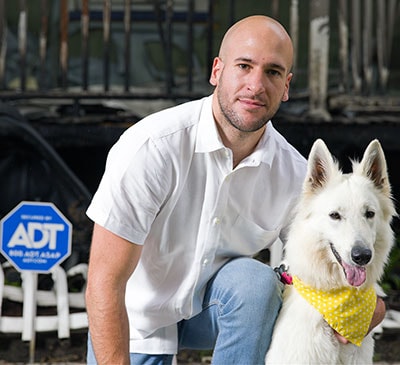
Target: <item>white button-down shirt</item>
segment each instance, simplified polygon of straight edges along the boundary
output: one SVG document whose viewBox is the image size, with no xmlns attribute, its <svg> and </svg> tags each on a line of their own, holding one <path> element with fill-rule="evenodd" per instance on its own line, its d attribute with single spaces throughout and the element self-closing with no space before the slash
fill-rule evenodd
<svg viewBox="0 0 400 365">
<path fill-rule="evenodd" d="M 233 169 L 232 152 L 221 143 L 212 113 L 212 96 L 152 114 L 128 129 L 110 151 L 104 175 L 87 213 L 93 221 L 131 242 L 144 245 L 138 266 L 128 282 L 126 302 L 130 324 L 130 352 L 159 353 L 174 353 L 177 349 L 177 322 L 191 317 L 200 312 L 206 283 L 221 266 L 231 258 L 244 255 L 250 256 L 271 245 L 286 229 L 291 211 L 299 194 L 306 170 L 306 161 L 274 128 L 270 121 L 267 125 L 267 129 L 254 152 Z"/>
</svg>

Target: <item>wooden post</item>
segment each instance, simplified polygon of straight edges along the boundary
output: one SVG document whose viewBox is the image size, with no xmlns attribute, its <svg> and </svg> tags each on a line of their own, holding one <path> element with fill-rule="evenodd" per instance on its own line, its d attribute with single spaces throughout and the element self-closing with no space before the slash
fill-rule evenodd
<svg viewBox="0 0 400 365">
<path fill-rule="evenodd" d="M 104 90 L 105 92 L 109 91 L 110 83 L 110 48 L 111 20 L 111 0 L 104 0 L 103 11 L 103 31 L 104 53 Z"/>
<path fill-rule="evenodd" d="M 26 88 L 26 64 L 27 42 L 27 16 L 28 18 L 26 0 L 20 0 L 20 8 L 18 26 L 18 43 L 20 59 L 20 87 L 23 92 Z"/>
<path fill-rule="evenodd" d="M 372 90 L 373 72 L 372 59 L 373 37 L 372 28 L 373 22 L 373 7 L 372 0 L 365 0 L 364 5 L 364 12 L 363 21 L 364 23 L 362 33 L 363 45 L 362 49 L 363 61 L 362 63 L 363 67 L 363 72 L 365 84 L 363 88 L 368 93 Z"/>
<path fill-rule="evenodd" d="M 347 0 L 339 0 L 338 7 L 338 21 L 339 43 L 339 52 L 340 72 L 339 79 L 338 83 L 339 91 L 344 92 L 349 91 L 349 54 L 348 50 L 349 44 L 349 37 L 348 14 L 348 4 Z"/>
<path fill-rule="evenodd" d="M 195 4 L 194 0 L 188 0 L 188 8 L 187 27 L 188 31 L 187 40 L 187 65 L 188 63 L 187 70 L 187 89 L 190 93 L 193 89 L 193 57 L 194 49 L 193 44 L 194 38 L 193 23 L 195 7 Z"/>
<path fill-rule="evenodd" d="M 45 84 L 47 80 L 46 59 L 47 52 L 48 30 L 48 21 L 49 23 L 48 14 L 48 5 L 47 0 L 41 0 L 41 24 L 39 38 L 39 50 L 40 64 L 39 87 L 41 90 L 45 89 Z"/>
<path fill-rule="evenodd" d="M 89 55 L 89 24 L 90 20 L 89 9 L 89 0 L 82 0 L 81 20 L 82 48 L 82 87 L 85 92 L 88 88 L 88 83 L 89 75 L 88 77 Z"/>
<path fill-rule="evenodd" d="M 68 0 L 61 0 L 60 19 L 60 55 L 61 77 L 61 84 L 62 88 L 66 89 L 67 87 L 68 59 L 68 27 L 69 23 L 68 4 Z"/>
<path fill-rule="evenodd" d="M 0 0 L 0 88 L 5 88 L 5 66 L 7 46 L 7 31 L 5 13 L 6 8 L 5 5 L 5 0 Z"/>
<path fill-rule="evenodd" d="M 125 92 L 129 92 L 130 80 L 131 76 L 130 72 L 131 48 L 131 0 L 125 0 L 124 15 L 124 22 L 125 44 L 125 49 L 124 53 L 125 67 L 124 88 Z"/>
<path fill-rule="evenodd" d="M 299 33 L 299 1 L 297 0 L 291 0 L 290 13 L 290 35 L 292 39 L 294 49 L 293 64 L 292 71 L 294 75 L 293 79 L 291 82 L 292 86 L 296 78 L 297 64 L 298 55 Z"/>
<path fill-rule="evenodd" d="M 310 16 L 309 39 L 310 44 L 309 49 L 309 87 L 310 91 L 309 110 L 310 117 L 327 121 L 331 121 L 331 117 L 327 109 L 327 99 L 329 60 L 329 0 L 310 0 Z"/>
<path fill-rule="evenodd" d="M 351 64 L 353 84 L 353 91 L 357 94 L 361 93 L 362 84 L 362 80 L 360 75 L 361 61 L 360 51 L 361 47 L 361 32 L 360 30 L 361 26 L 360 15 L 361 9 L 360 0 L 352 0 L 351 3 L 352 12 L 351 17 L 351 31 L 352 35 L 351 50 Z"/>
</svg>

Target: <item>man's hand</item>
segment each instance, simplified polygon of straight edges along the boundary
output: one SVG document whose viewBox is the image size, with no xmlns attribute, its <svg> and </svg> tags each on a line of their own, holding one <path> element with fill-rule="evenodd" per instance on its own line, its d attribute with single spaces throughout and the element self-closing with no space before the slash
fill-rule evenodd
<svg viewBox="0 0 400 365">
<path fill-rule="evenodd" d="M 377 298 L 377 302 L 376 306 L 367 334 L 371 332 L 371 330 L 381 323 L 383 320 L 385 316 L 386 312 L 386 307 L 385 303 L 382 298 L 378 297 Z M 348 344 L 349 342 L 347 339 L 334 330 L 334 334 L 340 343 L 344 344 Z"/>
</svg>

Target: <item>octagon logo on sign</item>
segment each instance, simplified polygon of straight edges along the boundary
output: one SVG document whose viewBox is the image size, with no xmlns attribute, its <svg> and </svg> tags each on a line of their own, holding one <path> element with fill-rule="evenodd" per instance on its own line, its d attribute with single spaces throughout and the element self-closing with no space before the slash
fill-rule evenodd
<svg viewBox="0 0 400 365">
<path fill-rule="evenodd" d="M 72 225 L 58 209 L 52 203 L 38 202 L 29 202 L 23 201 L 4 217 L 0 222 L 1 253 L 19 270 L 27 270 L 41 272 L 48 272 L 54 266 L 61 263 L 70 255 L 71 249 Z"/>
</svg>

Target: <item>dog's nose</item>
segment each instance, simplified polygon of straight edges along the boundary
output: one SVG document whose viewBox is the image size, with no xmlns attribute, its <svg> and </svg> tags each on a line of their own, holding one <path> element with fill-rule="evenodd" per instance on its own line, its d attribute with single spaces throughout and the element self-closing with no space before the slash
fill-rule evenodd
<svg viewBox="0 0 400 365">
<path fill-rule="evenodd" d="M 351 255 L 353 262 L 354 262 L 359 265 L 365 265 L 370 261 L 372 256 L 372 251 L 369 249 L 364 247 L 358 246 L 354 246 L 351 251 Z"/>
</svg>

